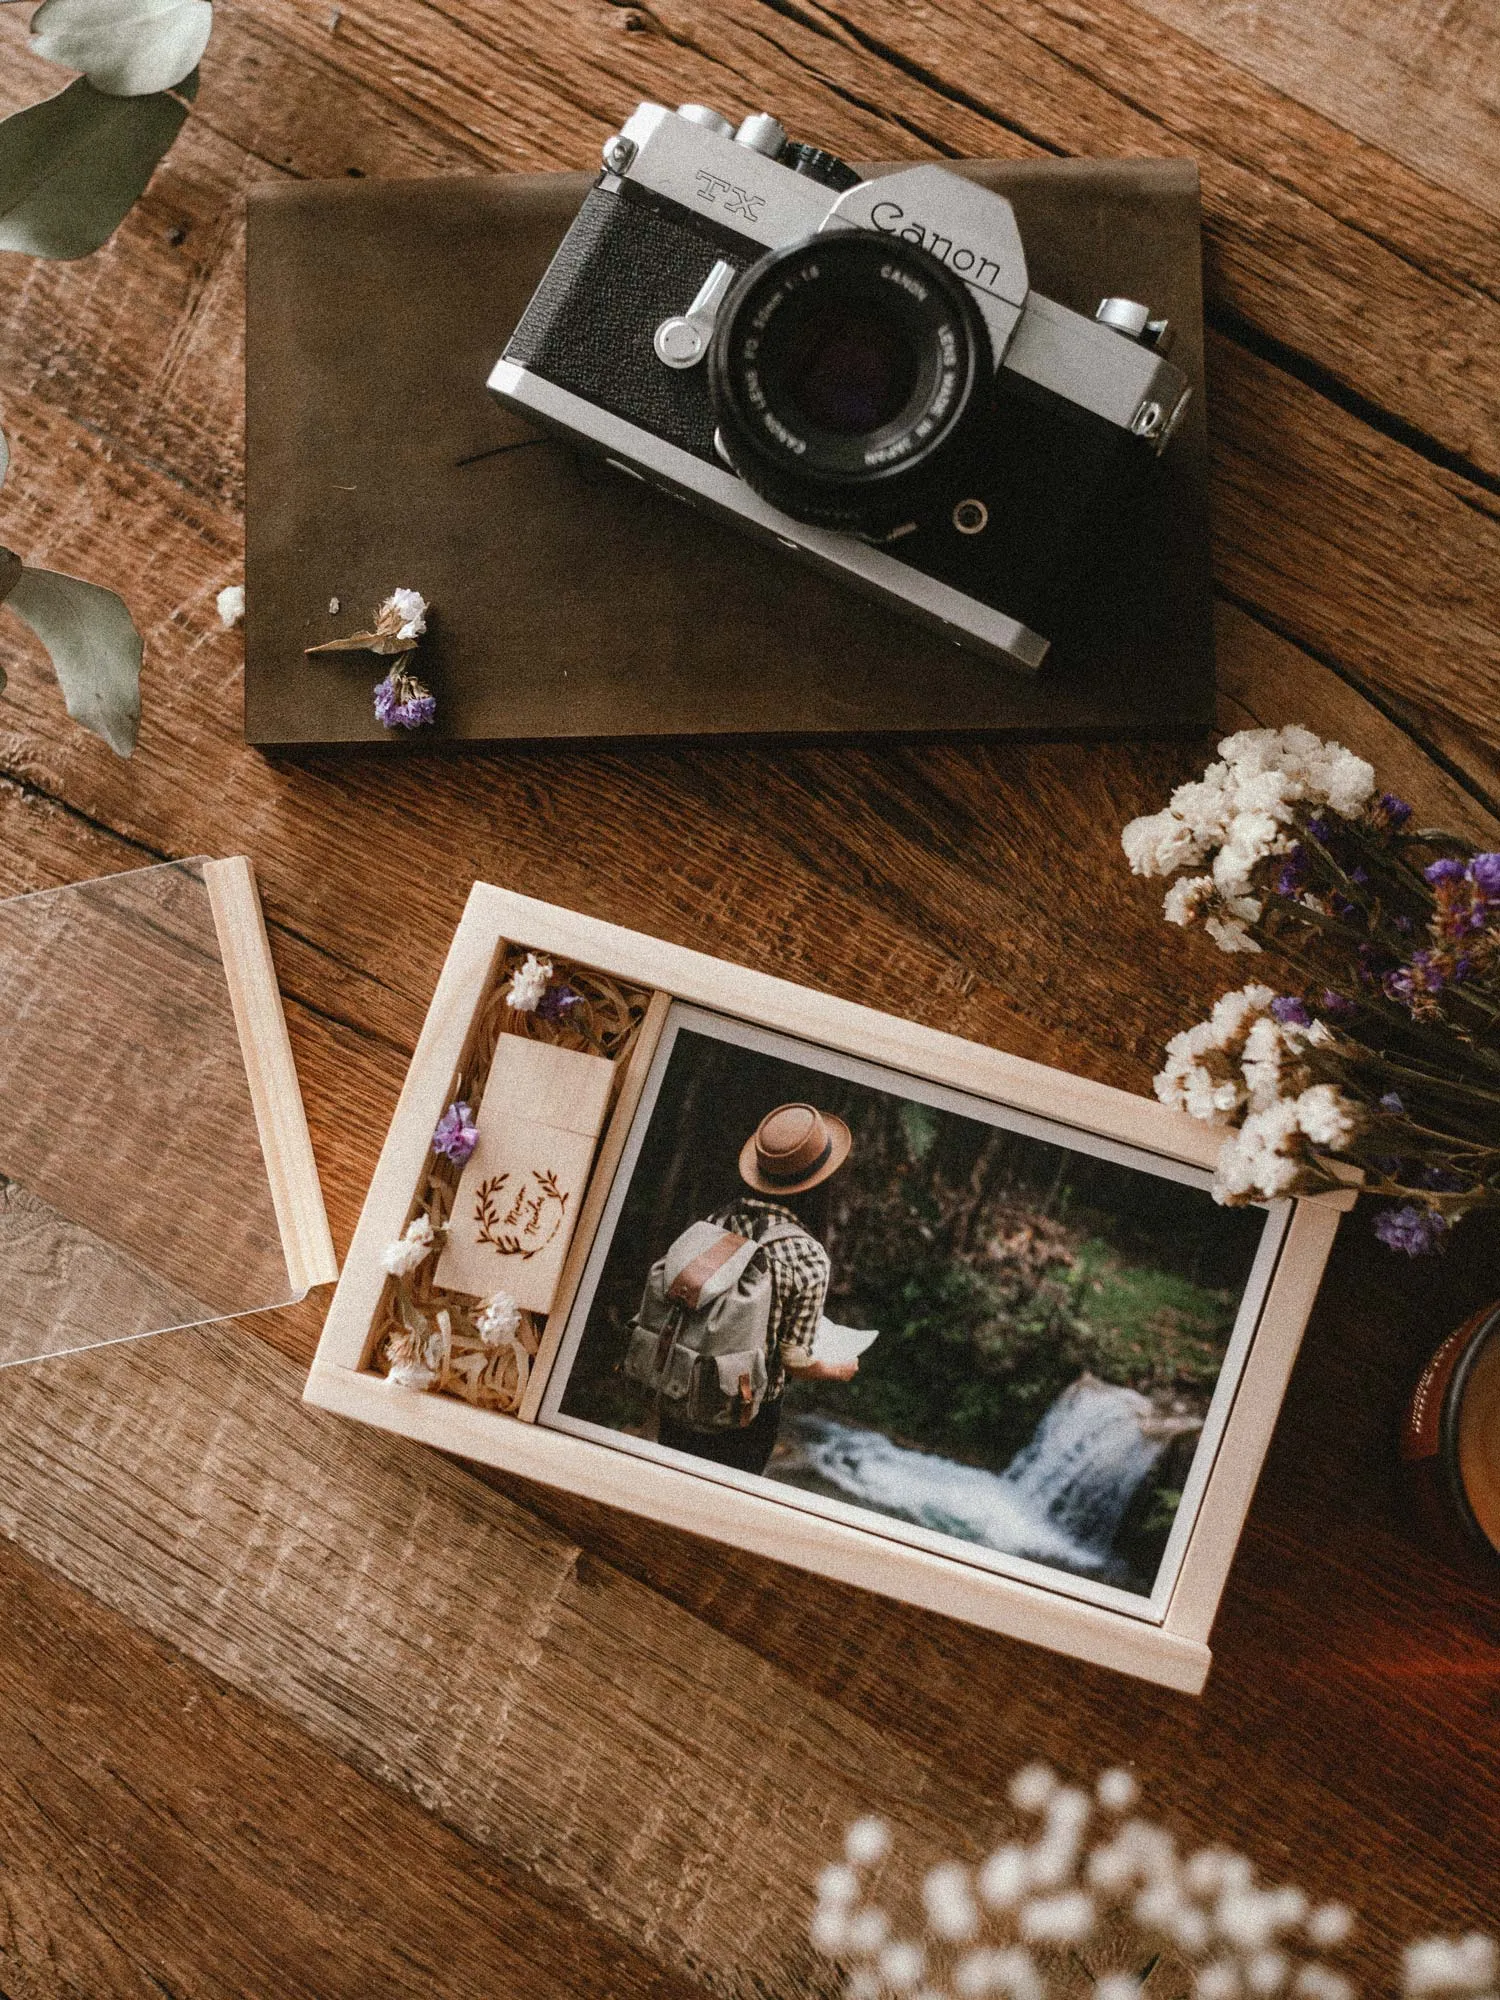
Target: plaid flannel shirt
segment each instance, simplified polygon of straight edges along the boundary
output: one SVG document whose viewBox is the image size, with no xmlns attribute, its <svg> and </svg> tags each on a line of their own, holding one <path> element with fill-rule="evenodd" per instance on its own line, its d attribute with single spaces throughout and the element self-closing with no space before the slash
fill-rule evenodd
<svg viewBox="0 0 1500 2000">
<path fill-rule="evenodd" d="M 768 1245 L 763 1257 L 771 1277 L 773 1299 L 767 1339 L 768 1400 L 779 1396 L 785 1387 L 785 1366 L 804 1367 L 812 1362 L 814 1339 L 823 1310 L 832 1269 L 824 1246 L 803 1229 L 800 1234 Z M 715 1213 L 710 1219 L 717 1225 L 758 1241 L 776 1224 L 799 1221 L 788 1208 L 772 1202 L 744 1195 Z"/>
</svg>

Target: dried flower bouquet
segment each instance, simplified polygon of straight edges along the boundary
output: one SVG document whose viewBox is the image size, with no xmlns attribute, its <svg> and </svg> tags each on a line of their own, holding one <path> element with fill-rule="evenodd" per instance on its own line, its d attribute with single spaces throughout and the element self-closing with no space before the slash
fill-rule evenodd
<svg viewBox="0 0 1500 2000">
<path fill-rule="evenodd" d="M 1386 1245 L 1414 1255 L 1440 1247 L 1451 1225 L 1470 1210 L 1500 1204 L 1500 855 L 1438 828 L 1414 826 L 1411 806 L 1378 788 L 1370 764 L 1301 727 L 1232 734 L 1201 779 L 1177 788 L 1165 810 L 1127 824 L 1121 842 L 1136 874 L 1175 877 L 1163 902 L 1168 922 L 1205 929 L 1225 953 L 1278 955 L 1292 973 L 1283 990 L 1255 982 L 1222 997 L 1207 1020 L 1171 1038 L 1157 1096 L 1201 1119 L 1237 1128 L 1221 1154 L 1214 1194 L 1223 1202 L 1240 1203 L 1333 1187 L 1338 1163 L 1360 1170 L 1367 1192 L 1388 1197 L 1373 1226 Z"/>
<path fill-rule="evenodd" d="M 650 995 L 583 968 L 562 968 L 523 949 L 510 948 L 501 955 L 488 995 L 475 1020 L 451 1100 L 438 1122 L 412 1217 L 401 1237 L 386 1247 L 382 1259 L 388 1277 L 374 1361 L 394 1388 L 450 1394 L 479 1407 L 510 1414 L 520 1407 L 542 1335 L 537 1316 L 521 1310 L 506 1292 L 483 1299 L 436 1285 L 431 1272 L 451 1215 L 461 1169 L 479 1142 L 473 1107 L 479 1104 L 501 1034 L 521 1034 L 615 1059 L 629 1051 L 643 1018 Z"/>
</svg>

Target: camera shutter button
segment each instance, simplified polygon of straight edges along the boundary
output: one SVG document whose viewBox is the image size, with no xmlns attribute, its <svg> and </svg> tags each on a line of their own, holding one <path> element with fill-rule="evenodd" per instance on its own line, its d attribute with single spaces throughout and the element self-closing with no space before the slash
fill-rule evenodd
<svg viewBox="0 0 1500 2000">
<path fill-rule="evenodd" d="M 759 112 L 745 117 L 734 134 L 735 142 L 774 160 L 779 158 L 787 142 L 787 134 L 780 122 L 769 113 Z"/>
</svg>

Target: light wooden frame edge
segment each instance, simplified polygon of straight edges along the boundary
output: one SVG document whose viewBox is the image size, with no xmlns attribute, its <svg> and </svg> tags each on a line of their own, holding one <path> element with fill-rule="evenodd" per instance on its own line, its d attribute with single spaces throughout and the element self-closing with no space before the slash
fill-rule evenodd
<svg viewBox="0 0 1500 2000">
<path fill-rule="evenodd" d="M 1147 1099 L 480 882 L 475 883 L 449 952 L 369 1192 L 305 1389 L 307 1401 L 475 1460 L 761 1554 L 1190 1693 L 1201 1692 L 1211 1662 L 1208 1637 L 1340 1213 L 1356 1199 L 1354 1188 L 1298 1200 L 1167 1611 L 1158 1625 L 729 1488 L 535 1424 L 537 1408 L 671 1000 L 700 1005 L 1210 1169 L 1225 1135 Z M 379 1254 L 408 1221 L 434 1126 L 448 1100 L 470 1024 L 506 942 L 601 969 L 653 996 L 607 1127 L 520 1420 L 397 1388 L 365 1373 L 374 1317 L 385 1278 Z"/>
<path fill-rule="evenodd" d="M 241 1049 L 273 1205 L 291 1283 L 300 1297 L 314 1286 L 334 1281 L 340 1275 L 320 1186 L 283 1007 L 252 867 L 246 856 L 204 861 L 202 868 Z"/>
</svg>

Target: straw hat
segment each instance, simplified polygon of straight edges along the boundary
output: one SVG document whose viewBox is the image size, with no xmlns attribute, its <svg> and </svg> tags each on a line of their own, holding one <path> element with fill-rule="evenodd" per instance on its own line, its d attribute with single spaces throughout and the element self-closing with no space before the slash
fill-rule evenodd
<svg viewBox="0 0 1500 2000">
<path fill-rule="evenodd" d="M 765 1116 L 739 1153 L 740 1175 L 752 1189 L 771 1196 L 803 1193 L 830 1177 L 846 1160 L 853 1144 L 850 1129 L 843 1119 L 804 1103 L 782 1105 Z"/>
</svg>

